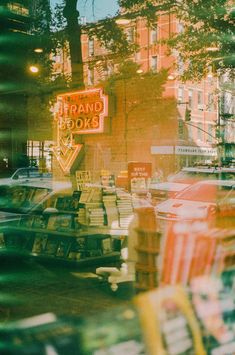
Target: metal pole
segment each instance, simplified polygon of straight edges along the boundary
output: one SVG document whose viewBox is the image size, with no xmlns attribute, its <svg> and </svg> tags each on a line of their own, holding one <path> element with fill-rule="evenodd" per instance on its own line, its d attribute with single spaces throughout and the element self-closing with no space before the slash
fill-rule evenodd
<svg viewBox="0 0 235 355">
<path fill-rule="evenodd" d="M 127 104 L 126 81 L 125 77 L 123 80 L 124 88 L 124 133 L 125 151 L 125 161 L 127 164 L 128 160 L 128 148 L 127 139 L 128 121 Z"/>
</svg>

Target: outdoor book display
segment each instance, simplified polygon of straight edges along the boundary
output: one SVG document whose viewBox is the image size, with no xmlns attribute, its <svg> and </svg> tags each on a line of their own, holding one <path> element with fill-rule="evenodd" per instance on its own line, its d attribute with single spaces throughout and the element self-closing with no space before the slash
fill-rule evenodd
<svg viewBox="0 0 235 355">
<path fill-rule="evenodd" d="M 158 228 L 154 208 L 152 207 L 144 207 L 136 209 L 137 218 L 138 222 L 134 232 L 136 234 L 137 238 L 135 246 L 136 254 L 136 262 L 135 266 L 136 274 L 136 281 L 135 285 L 137 289 L 142 290 L 147 290 L 152 289 L 158 286 L 159 282 L 159 261 L 160 247 L 161 233 Z"/>
<path fill-rule="evenodd" d="M 136 278 L 135 285 L 137 290 L 149 290 L 161 285 L 178 285 L 176 284 L 188 285 L 193 278 L 202 275 L 213 275 L 218 276 L 223 271 L 235 265 L 235 228 L 224 228 L 210 227 L 206 220 L 200 219 L 169 221 L 167 227 L 164 232 L 155 213 L 154 207 L 142 207 L 134 209 L 137 219 L 137 223 L 134 228 L 130 228 L 128 239 L 130 247 L 135 250 L 135 270 Z M 129 254 L 133 251 L 129 250 Z"/>
<path fill-rule="evenodd" d="M 221 275 L 221 278 L 215 278 L 204 276 L 193 279 L 190 285 L 190 296 L 191 302 L 197 316 L 198 321 L 202 330 L 204 346 L 206 350 L 206 354 L 213 355 L 231 355 L 235 353 L 235 330 L 234 326 L 235 322 L 235 294 L 234 290 L 235 282 L 235 269 L 229 269 Z"/>
<path fill-rule="evenodd" d="M 78 262 L 83 263 L 101 259 L 100 261 L 109 258 L 120 258 L 120 251 L 114 247 L 112 238 L 108 230 L 102 232 L 87 229 L 87 230 L 76 229 L 73 218 L 70 214 L 63 215 L 53 215 L 49 217 L 47 224 L 44 220 L 40 220 L 40 226 L 38 222 L 39 216 L 33 216 L 24 220 L 20 220 L 18 225 L 14 224 L 6 227 L 2 229 L 2 236 L 3 242 L 0 247 L 9 250 L 15 250 L 26 253 L 30 256 L 35 256 L 44 259 L 53 258 L 54 261 Z M 34 220 L 38 221 L 35 227 Z"/>
<path fill-rule="evenodd" d="M 96 189 L 91 192 L 94 197 L 93 202 L 87 203 L 85 207 L 80 201 L 83 191 L 74 191 L 71 196 L 58 196 L 56 200 L 53 200 L 53 205 L 48 207 L 54 207 L 57 209 L 52 213 L 28 215 L 24 215 L 18 220 L 3 226 L 1 232 L 1 247 L 10 250 L 15 250 L 27 253 L 32 256 L 56 260 L 78 262 L 82 263 L 100 259 L 101 260 L 109 258 L 120 258 L 120 245 L 113 237 L 119 240 L 123 236 L 127 235 L 127 231 L 118 227 L 114 229 L 104 226 L 104 209 L 97 206 L 102 206 L 102 202 L 97 202 L 101 197 L 101 191 Z M 81 213 L 85 209 L 82 221 L 82 214 Z M 90 223 L 86 223 L 88 218 Z M 89 211 L 89 217 L 87 216 Z"/>
<path fill-rule="evenodd" d="M 122 191 L 117 192 L 114 183 L 114 177 L 103 172 L 101 184 L 91 184 L 91 172 L 81 171 L 77 171 L 76 176 L 77 187 L 81 190 L 76 190 L 70 195 L 65 195 L 61 194 L 54 197 L 47 201 L 46 209 L 46 213 L 42 213 L 41 208 L 39 213 L 26 215 L 2 228 L 2 232 L 3 248 L 18 250 L 42 257 L 53 258 L 57 260 L 75 261 L 84 262 L 96 258 L 120 257 L 121 240 L 124 240 L 128 233 L 127 228 L 129 222 L 133 215 L 133 209 L 131 201 L 131 196 L 129 193 Z M 26 197 L 22 197 L 21 188 L 18 188 L 14 203 L 20 204 Z M 30 198 L 35 198 L 35 193 L 30 196 L 26 196 L 30 204 Z"/>
<path fill-rule="evenodd" d="M 169 228 L 165 238 L 162 243 L 162 262 L 161 282 L 164 284 L 175 284 L 180 283 L 186 286 L 194 277 L 202 275 L 220 275 L 220 273 L 230 267 L 235 265 L 235 229 L 208 228 L 202 221 L 195 221 L 191 222 L 173 222 Z"/>
<path fill-rule="evenodd" d="M 221 274 L 220 279 L 206 276 L 195 278 L 186 289 L 181 286 L 166 286 L 139 294 L 130 302 L 120 307 L 114 307 L 104 312 L 86 317 L 57 317 L 51 313 L 7 324 L 0 328 L 0 341 L 2 353 L 13 355 L 33 354 L 38 355 L 44 354 L 105 355 L 229 355 L 235 354 L 235 330 L 234 326 L 235 318 L 235 297 L 234 293 L 235 277 L 235 269 L 232 268 Z"/>
</svg>

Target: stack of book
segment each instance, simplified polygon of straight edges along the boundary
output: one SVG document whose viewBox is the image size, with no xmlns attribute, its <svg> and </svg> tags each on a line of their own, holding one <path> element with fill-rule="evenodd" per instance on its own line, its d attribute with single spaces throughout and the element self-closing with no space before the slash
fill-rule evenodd
<svg viewBox="0 0 235 355">
<path fill-rule="evenodd" d="M 119 226 L 122 228 L 128 228 L 133 216 L 133 211 L 132 198 L 130 194 L 124 191 L 120 190 L 118 190 L 117 193 L 117 207 L 119 215 Z"/>
<path fill-rule="evenodd" d="M 91 186 L 93 187 L 89 187 L 89 193 L 90 191 L 88 198 L 86 202 L 102 202 L 102 188 L 95 186 Z"/>
<path fill-rule="evenodd" d="M 77 219 L 78 223 L 80 223 L 82 225 L 86 225 L 87 223 L 86 215 L 86 211 L 85 207 L 80 207 L 78 211 L 78 215 Z"/>
<path fill-rule="evenodd" d="M 118 228 L 119 226 L 119 216 L 116 202 L 117 198 L 116 193 L 111 193 L 113 194 L 103 194 L 103 202 L 106 214 L 106 224 L 111 227 L 114 228 Z"/>
<path fill-rule="evenodd" d="M 89 225 L 92 226 L 103 226 L 104 224 L 104 216 L 105 212 L 103 208 L 101 207 L 97 207 L 95 208 L 88 208 L 89 221 Z"/>
<path fill-rule="evenodd" d="M 86 190 L 82 191 L 82 193 L 80 199 L 80 205 L 78 215 L 78 222 L 85 225 L 104 225 L 104 213 L 102 199 L 102 189 L 99 187 L 93 186 L 89 186 Z"/>
<path fill-rule="evenodd" d="M 101 202 L 102 200 L 102 190 L 100 187 L 94 186 L 87 186 L 81 193 L 81 194 L 80 198 L 79 203 L 96 202 Z"/>
</svg>

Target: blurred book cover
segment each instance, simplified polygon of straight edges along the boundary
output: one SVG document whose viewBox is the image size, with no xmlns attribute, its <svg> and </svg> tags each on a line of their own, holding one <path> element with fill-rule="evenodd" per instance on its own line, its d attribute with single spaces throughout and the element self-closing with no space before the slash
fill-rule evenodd
<svg viewBox="0 0 235 355">
<path fill-rule="evenodd" d="M 39 254 L 44 252 L 47 241 L 48 236 L 44 234 L 38 233 L 36 233 L 34 239 L 34 241 L 32 249 L 32 253 L 34 253 Z"/>
<path fill-rule="evenodd" d="M 187 295 L 181 286 L 168 286 L 137 295 L 135 300 L 141 315 L 141 323 L 145 339 L 147 349 L 149 355 L 163 354 L 172 355 L 193 354 L 207 355 L 203 345 L 201 330 Z"/>
<path fill-rule="evenodd" d="M 58 247 L 56 252 L 56 256 L 59 257 L 63 258 L 67 258 L 71 245 L 71 241 L 69 240 L 60 240 L 58 244 Z"/>
<path fill-rule="evenodd" d="M 143 341 L 142 332 L 139 319 L 139 315 L 136 307 L 130 304 L 126 306 L 114 308 L 106 312 L 99 314 L 99 317 L 90 316 L 83 319 L 80 326 L 80 337 L 79 341 L 81 346 L 80 351 L 80 355 L 88 355 L 97 354 L 107 355 L 111 354 L 116 355 L 146 355 L 145 346 Z"/>
<path fill-rule="evenodd" d="M 56 238 L 49 236 L 51 237 L 48 237 L 45 247 L 44 252 L 45 254 L 54 256 L 54 254 L 55 256 L 58 248 L 59 242 L 58 238 Z"/>
<path fill-rule="evenodd" d="M 45 229 L 47 225 L 46 221 L 42 215 L 37 215 L 39 216 L 34 216 L 33 219 L 32 227 L 38 229 Z"/>
</svg>

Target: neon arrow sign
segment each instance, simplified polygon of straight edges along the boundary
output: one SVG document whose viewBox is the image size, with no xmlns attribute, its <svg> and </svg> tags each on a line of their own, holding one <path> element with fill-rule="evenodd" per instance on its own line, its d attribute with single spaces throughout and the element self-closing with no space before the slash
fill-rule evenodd
<svg viewBox="0 0 235 355">
<path fill-rule="evenodd" d="M 79 91 L 62 94 L 57 96 L 57 101 L 54 107 L 54 118 L 56 125 L 56 145 L 53 150 L 56 157 L 64 173 L 69 173 L 83 147 L 81 144 L 75 144 L 74 137 L 77 134 L 89 134 L 102 133 L 104 130 L 104 118 L 108 113 L 108 97 L 102 93 L 102 89 L 98 88 L 89 90 Z"/>
</svg>

